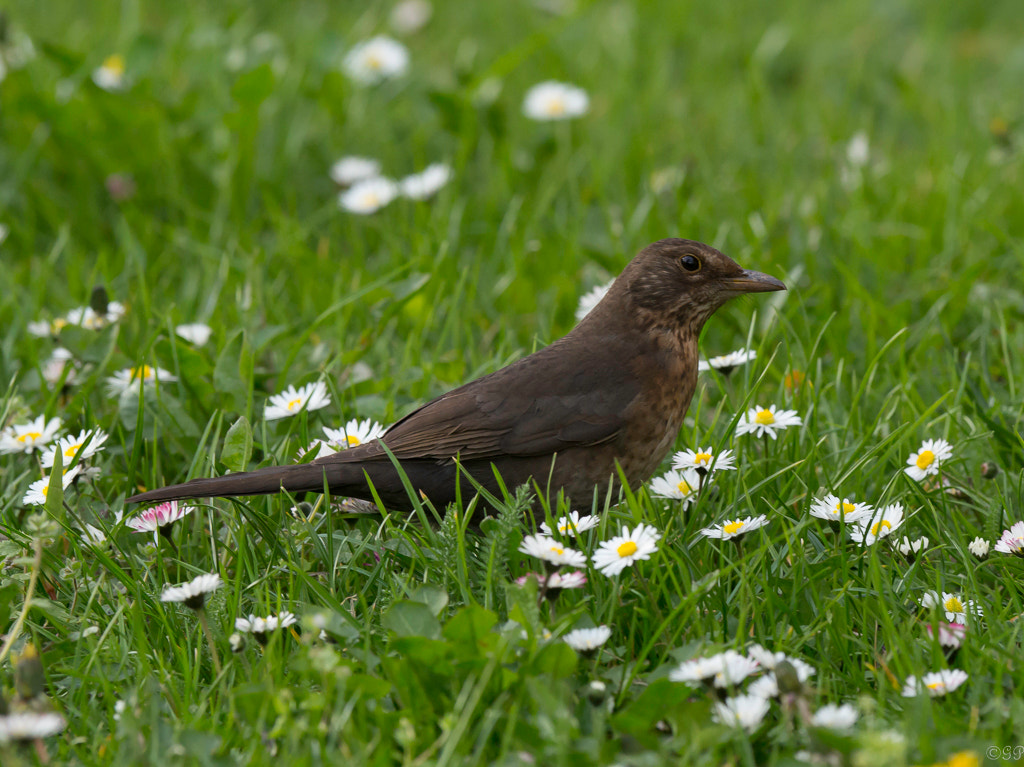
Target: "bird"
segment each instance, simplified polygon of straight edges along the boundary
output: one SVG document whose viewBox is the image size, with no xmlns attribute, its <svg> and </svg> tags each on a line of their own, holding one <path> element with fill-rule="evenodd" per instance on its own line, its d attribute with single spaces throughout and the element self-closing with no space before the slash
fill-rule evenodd
<svg viewBox="0 0 1024 767">
<path fill-rule="evenodd" d="M 673 445 L 696 388 L 699 361 L 698 338 L 707 319 L 733 296 L 787 289 L 782 281 L 761 272 L 746 270 L 712 246 L 688 239 L 668 238 L 647 245 L 628 263 L 601 300 L 566 336 L 516 362 L 445 393 L 398 420 L 379 438 L 302 464 L 274 466 L 209 478 L 201 478 L 133 495 L 126 502 L 152 502 L 200 498 L 314 492 L 374 501 L 374 491 L 387 510 L 412 511 L 423 497 L 442 511 L 458 499 L 471 499 L 481 487 L 498 499 L 505 489 L 531 484 L 535 509 L 542 496 L 549 504 L 562 492 L 571 502 L 590 503 L 620 489 L 623 481 L 634 490 L 655 472 Z M 409 493 L 395 464 L 401 468 L 414 494 Z"/>
</svg>

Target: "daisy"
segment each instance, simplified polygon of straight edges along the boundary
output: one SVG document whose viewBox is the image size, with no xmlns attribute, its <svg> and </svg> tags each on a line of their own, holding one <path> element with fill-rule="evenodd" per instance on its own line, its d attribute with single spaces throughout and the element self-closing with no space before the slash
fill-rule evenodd
<svg viewBox="0 0 1024 767">
<path fill-rule="evenodd" d="M 108 437 L 107 433 L 101 429 L 83 430 L 79 435 L 60 438 L 55 447 L 45 452 L 42 457 L 42 466 L 46 468 L 52 467 L 58 450 L 62 453 L 62 463 L 65 467 L 70 465 L 77 458 L 79 463 L 84 462 L 99 452 Z"/>
<path fill-rule="evenodd" d="M 248 618 L 238 618 L 235 622 L 236 631 L 247 633 L 252 633 L 261 646 L 267 644 L 269 638 L 268 634 L 273 631 L 290 627 L 297 622 L 296 616 L 290 612 L 286 611 L 279 614 L 265 617 L 260 617 L 250 614 Z"/>
<path fill-rule="evenodd" d="M 381 163 L 375 159 L 358 156 L 347 156 L 341 158 L 332 165 L 329 171 L 330 178 L 339 186 L 348 187 L 358 182 L 379 176 L 381 171 Z"/>
<path fill-rule="evenodd" d="M 47 497 L 50 481 L 50 477 L 45 477 L 30 484 L 27 491 L 23 497 L 22 502 L 27 505 L 33 505 L 40 506 L 46 504 Z M 77 466 L 69 470 L 65 469 L 62 476 L 62 485 L 65 491 L 68 487 L 80 473 L 81 469 Z"/>
<path fill-rule="evenodd" d="M 722 667 L 713 677 L 713 685 L 718 688 L 726 688 L 739 684 L 749 676 L 758 671 L 760 667 L 756 660 L 747 657 L 733 650 L 728 650 L 721 654 L 720 660 Z"/>
<path fill-rule="evenodd" d="M 915 697 L 926 691 L 930 697 L 939 697 L 955 690 L 967 680 L 969 674 L 959 669 L 951 669 L 925 674 L 920 683 L 914 674 L 907 677 L 902 694 L 906 697 Z"/>
<path fill-rule="evenodd" d="M 946 440 L 925 440 L 918 452 L 911 455 L 907 461 L 907 466 L 904 470 L 907 475 L 917 481 L 923 480 L 926 476 L 938 474 L 940 465 L 952 456 L 952 446 Z"/>
<path fill-rule="evenodd" d="M 622 526 L 620 535 L 602 543 L 593 556 L 593 566 L 608 577 L 615 576 L 639 560 L 648 560 L 651 554 L 657 551 L 657 542 L 660 538 L 660 533 L 652 526 L 640 523 L 631 533 L 627 526 Z"/>
<path fill-rule="evenodd" d="M 206 595 L 216 591 L 222 584 L 220 574 L 203 574 L 186 583 L 173 587 L 169 587 L 164 590 L 160 598 L 161 602 L 180 602 L 192 610 L 198 610 L 203 608 Z"/>
<path fill-rule="evenodd" d="M 767 698 L 778 698 L 780 694 L 778 679 L 774 670 L 750 683 L 747 693 Z M 809 678 L 815 674 L 815 669 L 805 662 L 794 658 L 787 658 L 783 660 L 795 670 L 797 682 L 801 685 L 807 682 Z"/>
<path fill-rule="evenodd" d="M 586 556 L 582 553 L 573 549 L 565 547 L 557 541 L 550 537 L 542 535 L 527 535 L 523 540 L 518 549 L 519 552 L 532 556 L 557 566 L 582 567 L 586 565 Z"/>
<path fill-rule="evenodd" d="M 26 741 L 53 736 L 63 731 L 67 724 L 65 719 L 59 714 L 55 712 L 39 712 L 27 710 L 0 715 L 0 744 L 10 741 Z"/>
<path fill-rule="evenodd" d="M 351 419 L 340 429 L 323 428 L 328 441 L 332 445 L 336 445 L 338 450 L 357 446 L 377 439 L 385 433 L 386 429 L 383 425 L 370 419 L 365 419 L 361 421 L 357 419 Z"/>
<path fill-rule="evenodd" d="M 311 460 L 316 460 L 333 454 L 337 452 L 338 448 L 324 440 L 314 439 L 307 447 L 299 449 L 297 453 L 297 460 L 301 460 L 311 452 L 314 454 Z"/>
<path fill-rule="evenodd" d="M 805 681 L 811 676 L 815 674 L 815 669 L 803 660 L 789 656 L 782 652 L 772 652 L 758 644 L 752 644 L 747 651 L 749 656 L 758 662 L 763 668 L 771 670 L 784 661 L 794 667 L 801 682 Z"/>
<path fill-rule="evenodd" d="M 57 336 L 62 328 L 68 324 L 63 318 L 58 318 L 51 321 L 43 320 L 31 321 L 27 324 L 26 329 L 31 336 L 42 337 Z"/>
<path fill-rule="evenodd" d="M 718 675 L 724 669 L 724 653 L 719 653 L 712 656 L 697 658 L 685 661 L 676 669 L 670 671 L 669 676 L 670 681 L 688 683 L 708 683 Z"/>
<path fill-rule="evenodd" d="M 791 426 L 798 426 L 802 424 L 802 420 L 795 410 L 777 410 L 773 403 L 768 408 L 754 407 L 740 417 L 736 430 L 737 435 L 752 433 L 759 437 L 766 435 L 773 439 L 777 438 L 776 431 L 785 429 Z"/>
<path fill-rule="evenodd" d="M 872 512 L 870 516 L 862 517 L 850 530 L 850 537 L 863 546 L 868 546 L 889 535 L 901 526 L 904 520 L 903 513 L 903 506 L 898 503 L 887 506 L 881 510 Z"/>
<path fill-rule="evenodd" d="M 676 453 L 673 457 L 672 469 L 695 469 L 699 474 L 704 475 L 712 471 L 735 470 L 735 459 L 731 450 L 726 449 L 715 455 L 712 447 L 703 448 L 699 447 L 695 450 L 687 450 Z"/>
<path fill-rule="evenodd" d="M 1000 540 L 995 543 L 994 549 L 996 552 L 1024 556 L 1024 521 L 1018 521 L 1002 533 Z"/>
<path fill-rule="evenodd" d="M 611 636 L 611 629 L 605 625 L 594 628 L 577 629 L 570 632 L 563 637 L 563 641 L 576 651 L 585 654 L 594 652 L 604 644 Z"/>
<path fill-rule="evenodd" d="M 205 345 L 209 340 L 212 334 L 212 328 L 206 324 L 200 323 L 190 323 L 179 325 L 175 327 L 175 333 L 185 341 L 195 346 L 200 347 Z"/>
<path fill-rule="evenodd" d="M 426 0 L 402 0 L 393 7 L 389 16 L 389 23 L 394 30 L 401 34 L 411 34 L 425 26 L 432 16 L 432 5 Z"/>
<path fill-rule="evenodd" d="M 721 539 L 726 540 L 736 538 L 768 524 L 767 516 L 763 515 L 755 517 L 748 517 L 744 519 L 728 520 L 719 525 L 701 529 L 700 533 L 708 538 Z"/>
<path fill-rule="evenodd" d="M 108 91 L 118 91 L 124 89 L 127 83 L 125 59 L 120 55 L 114 54 L 106 58 L 99 67 L 94 70 L 92 74 L 93 82 L 102 89 Z"/>
<path fill-rule="evenodd" d="M 552 121 L 563 120 L 581 116 L 588 111 L 589 99 L 585 91 L 573 85 L 554 81 L 546 81 L 532 87 L 526 94 L 523 105 L 523 112 L 530 119 L 541 121 Z"/>
<path fill-rule="evenodd" d="M 56 384 L 64 377 L 64 385 L 70 385 L 75 382 L 76 376 L 72 353 L 64 348 L 58 347 L 53 349 L 51 356 L 42 364 L 42 375 L 45 381 L 52 386 Z M 71 368 L 65 377 L 65 370 L 70 364 Z"/>
<path fill-rule="evenodd" d="M 331 400 L 325 382 L 319 381 L 314 383 L 307 384 L 297 389 L 293 386 L 287 387 L 285 391 L 280 394 L 270 396 L 265 408 L 265 420 L 276 420 L 295 415 L 304 410 L 312 411 L 324 408 L 330 404 Z"/>
<path fill-rule="evenodd" d="M 547 576 L 546 584 L 546 588 L 550 590 L 582 588 L 586 584 L 587 580 L 585 573 L 581 571 L 576 571 L 565 573 L 557 571 Z"/>
<path fill-rule="evenodd" d="M 395 182 L 388 178 L 380 176 L 357 182 L 350 188 L 340 194 L 338 199 L 340 207 L 349 212 L 361 215 L 368 215 L 376 212 L 390 203 L 399 193 L 399 187 Z"/>
<path fill-rule="evenodd" d="M 682 500 L 684 510 L 697 500 L 702 477 L 697 469 L 690 468 L 681 470 L 675 469 L 671 470 L 664 475 L 651 480 L 650 489 L 652 494 L 656 497 Z"/>
<path fill-rule="evenodd" d="M 929 547 L 931 541 L 926 537 L 922 537 L 912 540 L 905 535 L 898 544 L 897 549 L 902 555 L 912 562 L 917 555 Z"/>
<path fill-rule="evenodd" d="M 391 38 L 384 36 L 378 36 L 354 46 L 345 57 L 342 66 L 346 73 L 355 81 L 364 85 L 373 85 L 402 75 L 407 71 L 409 63 L 409 55 L 405 46 Z"/>
<path fill-rule="evenodd" d="M 33 420 L 22 424 L 14 424 L 0 432 L 0 453 L 30 453 L 52 442 L 61 428 L 62 422 L 60 418 L 48 419 L 44 416 L 40 416 Z"/>
<path fill-rule="evenodd" d="M 735 368 L 739 366 L 755 359 L 757 355 L 756 350 L 742 348 L 724 355 L 718 356 L 705 360 L 700 360 L 698 364 L 698 371 L 701 372 L 715 369 L 727 375 Z"/>
<path fill-rule="evenodd" d="M 614 279 L 606 283 L 595 287 L 581 297 L 578 304 L 575 314 L 576 321 L 579 322 L 592 311 L 595 306 L 604 298 L 614 281 Z"/>
<path fill-rule="evenodd" d="M 149 386 L 155 383 L 164 383 L 178 381 L 177 377 L 165 370 L 147 365 L 117 371 L 106 379 L 106 388 L 109 395 L 117 397 L 130 392 L 137 395 L 143 385 Z"/>
<path fill-rule="evenodd" d="M 928 591 L 922 596 L 921 605 L 927 609 L 939 606 L 943 609 L 947 621 L 964 625 L 968 614 L 979 616 L 983 616 L 983 610 L 974 600 L 964 599 L 960 595 L 943 592 L 940 598 L 936 591 Z"/>
<path fill-rule="evenodd" d="M 870 505 L 863 503 L 853 503 L 844 497 L 841 502 L 836 495 L 828 494 L 822 499 L 814 499 L 809 512 L 811 516 L 836 522 L 843 521 L 847 524 L 857 522 L 875 513 Z"/>
<path fill-rule="evenodd" d="M 733 727 L 741 728 L 749 732 L 755 731 L 761 724 L 768 712 L 770 704 L 765 698 L 749 695 L 741 695 L 727 698 L 724 702 L 718 702 L 714 704 L 713 717 L 715 721 Z"/>
<path fill-rule="evenodd" d="M 846 148 L 846 158 L 849 165 L 854 168 L 859 168 L 866 165 L 870 157 L 869 144 L 869 140 L 867 135 L 864 131 L 860 131 L 851 138 Z"/>
<path fill-rule="evenodd" d="M 956 650 L 962 645 L 967 632 L 967 628 L 965 624 L 959 623 L 938 623 L 937 630 L 931 625 L 926 626 L 926 630 L 930 638 L 937 637 L 940 646 Z"/>
<path fill-rule="evenodd" d="M 990 548 L 990 542 L 981 537 L 976 537 L 968 546 L 969 551 L 978 559 L 984 559 L 989 554 Z"/>
<path fill-rule="evenodd" d="M 436 163 L 428 166 L 421 172 L 407 176 L 398 182 L 401 194 L 411 199 L 418 200 L 425 200 L 436 194 L 441 188 L 447 184 L 452 175 L 452 169 L 444 163 Z"/>
<path fill-rule="evenodd" d="M 194 511 L 195 507 L 182 504 L 175 500 L 162 503 L 156 506 L 146 509 L 126 522 L 127 526 L 138 532 L 163 531 L 175 522 L 183 518 Z"/>
<path fill-rule="evenodd" d="M 600 518 L 595 515 L 582 515 L 577 511 L 571 511 L 569 516 L 563 516 L 558 519 L 556 527 L 560 535 L 575 535 L 597 527 L 600 522 Z M 547 522 L 542 522 L 540 526 L 543 533 L 550 536 L 553 532 Z"/>
<path fill-rule="evenodd" d="M 817 710 L 812 717 L 811 724 L 816 727 L 821 727 L 833 730 L 846 731 L 851 730 L 857 722 L 859 715 L 856 709 L 850 704 L 826 704 Z"/>
</svg>

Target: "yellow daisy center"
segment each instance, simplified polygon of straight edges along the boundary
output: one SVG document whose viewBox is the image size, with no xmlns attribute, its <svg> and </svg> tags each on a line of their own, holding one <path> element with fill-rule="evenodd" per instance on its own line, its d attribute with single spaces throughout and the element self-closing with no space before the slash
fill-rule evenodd
<svg viewBox="0 0 1024 767">
<path fill-rule="evenodd" d="M 58 331 L 69 324 L 67 320 L 63 318 L 58 318 L 52 321 L 52 327 L 54 331 Z"/>
<path fill-rule="evenodd" d="M 723 531 L 728 534 L 734 534 L 741 530 L 745 523 L 745 522 L 741 520 L 737 520 L 732 522 L 726 523 L 723 527 Z"/>
<path fill-rule="evenodd" d="M 552 546 L 549 550 L 558 556 L 562 556 L 564 553 L 564 548 L 556 546 Z"/>
<path fill-rule="evenodd" d="M 102 67 L 114 74 L 120 76 L 125 73 L 126 67 L 124 59 L 121 55 L 116 54 L 108 57 L 103 61 Z"/>
<path fill-rule="evenodd" d="M 933 452 L 929 450 L 922 450 L 919 454 L 916 460 L 916 464 L 918 468 L 924 470 L 935 461 L 935 456 Z"/>
<path fill-rule="evenodd" d="M 770 425 L 775 423 L 775 418 L 772 412 L 766 409 L 759 410 L 754 419 L 757 424 L 764 425 Z"/>
<path fill-rule="evenodd" d="M 854 504 L 845 501 L 837 504 L 832 513 L 839 514 L 848 515 L 856 511 L 856 509 Z"/>
<path fill-rule="evenodd" d="M 360 445 L 362 441 L 358 437 L 353 435 L 346 436 L 347 445 L 350 447 L 354 447 Z"/>
<path fill-rule="evenodd" d="M 383 61 L 376 53 L 368 53 L 366 60 L 366 65 L 369 69 L 378 70 L 383 66 Z"/>
<path fill-rule="evenodd" d="M 696 453 L 694 457 L 694 463 L 697 464 L 707 465 L 711 463 L 712 455 L 708 453 L 700 452 L 702 453 Z"/>
<path fill-rule="evenodd" d="M 148 365 L 142 365 L 144 366 L 130 369 L 130 375 L 132 380 L 139 379 L 146 381 L 152 380 L 155 376 L 153 368 Z"/>
<path fill-rule="evenodd" d="M 81 447 L 83 443 L 79 442 L 79 443 L 74 444 L 67 447 L 64 452 L 64 456 L 67 458 L 73 458 Z"/>
<path fill-rule="evenodd" d="M 553 98 L 548 101 L 547 108 L 548 113 L 554 115 L 559 115 L 564 114 L 566 108 L 563 99 Z"/>
<path fill-rule="evenodd" d="M 941 681 L 937 681 L 926 685 L 929 690 L 939 690 L 945 688 L 945 683 Z"/>
<path fill-rule="evenodd" d="M 289 401 L 286 407 L 289 411 L 295 410 L 301 407 L 302 403 L 302 398 L 296 398 Z"/>
<path fill-rule="evenodd" d="M 621 557 L 627 557 L 631 556 L 637 552 L 638 548 L 637 544 L 633 541 L 626 541 L 617 547 L 616 552 Z"/>
<path fill-rule="evenodd" d="M 364 200 L 364 204 L 368 207 L 376 207 L 380 205 L 380 199 L 378 195 L 374 192 L 370 192 L 365 195 Z"/>
<path fill-rule="evenodd" d="M 890 522 L 886 520 L 883 520 L 879 522 L 874 524 L 871 529 L 871 534 L 875 536 L 879 535 L 880 530 L 887 529 L 891 530 L 892 526 Z"/>
<path fill-rule="evenodd" d="M 685 495 L 689 495 L 693 490 L 691 486 L 684 480 L 678 483 L 677 488 L 681 494 Z"/>
<path fill-rule="evenodd" d="M 16 437 L 16 440 L 22 443 L 34 442 L 39 439 L 42 435 L 42 433 L 33 431 L 34 432 L 27 432 Z"/>
<path fill-rule="evenodd" d="M 949 612 L 959 613 L 964 611 L 964 606 L 961 600 L 957 597 L 950 597 L 944 604 L 944 608 Z"/>
<path fill-rule="evenodd" d="M 48 485 L 44 485 L 41 489 L 42 494 L 44 498 L 47 497 L 48 491 Z"/>
</svg>

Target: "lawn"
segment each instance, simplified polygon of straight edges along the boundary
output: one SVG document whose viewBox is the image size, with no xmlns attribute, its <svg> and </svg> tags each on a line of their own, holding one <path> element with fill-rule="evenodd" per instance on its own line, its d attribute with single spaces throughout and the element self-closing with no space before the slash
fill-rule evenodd
<svg viewBox="0 0 1024 767">
<path fill-rule="evenodd" d="M 1024 289 L 1019 276 L 1024 262 L 1024 11 L 1018 2 L 647 2 L 560 0 L 486 3 L 15 3 L 0 23 L 0 430 L 0 701 L 1 764 L 675 765 L 967 765 L 1024 763 L 1022 546 L 1024 510 Z M 664 465 L 644 487 L 588 505 L 529 512 L 526 492 L 513 488 L 486 520 L 475 506 L 388 514 L 317 495 L 201 500 L 157 520 L 123 499 L 141 490 L 198 477 L 308 459 L 316 441 L 365 439 L 352 420 L 388 425 L 428 400 L 549 344 L 572 329 L 581 297 L 615 277 L 638 250 L 663 237 L 695 238 L 787 283 L 789 291 L 734 300 L 707 322 L 700 349 L 708 360 L 675 447 L 718 456 L 710 473 Z M 570 550 L 556 580 L 531 536 L 574 509 L 580 529 L 555 536 Z M 272 397 L 309 384 L 326 400 L 274 412 Z M 582 88 L 531 107 L 527 94 L 545 80 Z M 344 157 L 371 158 L 376 180 L 355 181 Z M 713 358 L 744 348 L 757 353 L 725 367 Z"/>
</svg>

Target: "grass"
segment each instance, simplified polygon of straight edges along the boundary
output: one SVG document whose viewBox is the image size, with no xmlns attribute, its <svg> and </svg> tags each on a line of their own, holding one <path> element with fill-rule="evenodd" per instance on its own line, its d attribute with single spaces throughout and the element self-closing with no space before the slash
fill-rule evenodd
<svg viewBox="0 0 1024 767">
<path fill-rule="evenodd" d="M 67 730 L 34 745 L 0 744 L 2 763 L 139 763 L 570 764 L 792 764 L 795 751 L 814 748 L 843 764 L 966 764 L 1009 762 L 1022 756 L 1021 560 L 994 552 L 981 562 L 966 547 L 977 535 L 992 541 L 1024 514 L 1020 266 L 1023 256 L 1019 4 L 788 2 L 772 9 L 744 0 L 727 5 L 666 2 L 514 3 L 437 3 L 428 26 L 404 39 L 413 63 L 406 77 L 365 89 L 343 75 L 340 62 L 352 44 L 387 29 L 388 4 L 13 4 L 6 10 L 8 43 L 31 38 L 35 54 L 0 82 L 0 214 L 5 290 L 0 291 L 0 413 L 5 426 L 43 414 L 64 419 L 65 434 L 102 427 L 111 437 L 92 462 L 101 472 L 32 508 L 20 499 L 41 473 L 37 453 L 0 459 L 0 628 L 12 651 L 0 663 L 3 698 L 61 711 Z M 588 554 L 624 526 L 647 522 L 663 533 L 657 553 L 611 580 L 590 568 L 586 587 L 549 602 L 513 580 L 538 565 L 516 548 L 535 525 L 512 494 L 505 510 L 474 533 L 461 513 L 434 525 L 401 515 L 354 519 L 321 502 L 297 516 L 284 496 L 205 503 L 157 542 L 114 521 L 135 488 L 292 459 L 314 436 L 355 416 L 390 423 L 424 401 L 550 342 L 571 329 L 578 296 L 617 273 L 637 249 L 666 235 L 697 238 L 788 282 L 788 294 L 734 302 L 709 321 L 701 346 L 708 357 L 750 345 L 759 357 L 729 375 L 703 374 L 677 446 L 733 448 L 739 460 L 690 509 L 641 491 L 596 507 L 603 521 L 578 544 Z M 713 694 L 666 678 L 683 660 L 754 642 L 813 664 L 810 686 L 751 733 L 712 721 Z M 372 155 L 396 178 L 440 160 L 453 165 L 454 179 L 430 202 L 397 201 L 366 218 L 341 212 L 327 168 L 342 154 Z M 931 542 L 912 562 L 884 541 L 864 549 L 807 512 L 828 491 L 878 505 L 901 502 L 910 516 L 897 533 Z M 73 385 L 55 389 L 41 374 L 55 343 L 28 334 L 28 324 L 88 303 L 96 285 L 129 308 L 123 319 L 100 330 L 66 327 L 58 337 L 78 368 Z M 591 94 L 590 113 L 569 123 L 531 123 L 519 110 L 526 89 L 550 78 L 575 82 Z M 984 609 L 951 661 L 925 631 L 939 615 L 919 604 L 927 589 L 961 593 Z M 331 391 L 329 408 L 272 423 L 261 417 L 269 394 L 321 378 Z M 209 571 L 225 581 L 205 607 L 221 674 L 195 612 L 158 601 L 163 589 Z M 772 403 L 799 411 L 804 424 L 767 441 L 733 433 L 742 409 Z M 179 379 L 146 391 L 146 401 L 106 396 L 105 378 L 140 363 L 161 366 Z M 909 480 L 901 469 L 925 438 L 952 442 L 945 487 Z M 235 618 L 289 610 L 300 618 L 295 628 L 231 652 Z M 948 667 L 965 670 L 968 682 L 944 698 L 902 697 L 905 677 Z M 846 702 L 858 708 L 859 723 L 846 735 L 808 727 L 800 709 Z M 705 540 L 699 530 L 727 518 L 762 514 L 770 524 L 736 543 Z M 576 653 L 556 637 L 588 625 L 610 625 L 613 636 L 594 657 Z M 124 55 L 130 88 L 108 93 L 93 85 L 90 72 L 112 53 Z M 179 322 L 209 323 L 212 340 L 198 349 L 173 335 Z M 135 193 L 117 201 L 105 188 L 112 173 L 130 175 Z M 870 141 L 866 164 L 850 164 L 848 144 L 861 131 Z M 104 545 L 90 543 L 84 524 L 104 529 Z M 807 374 L 803 386 L 786 387 L 793 370 Z"/>
</svg>

